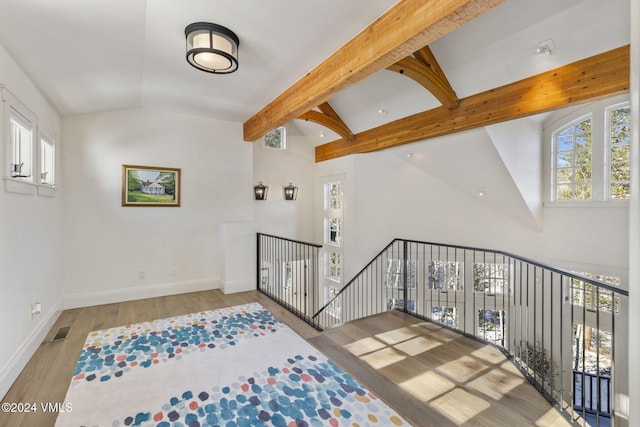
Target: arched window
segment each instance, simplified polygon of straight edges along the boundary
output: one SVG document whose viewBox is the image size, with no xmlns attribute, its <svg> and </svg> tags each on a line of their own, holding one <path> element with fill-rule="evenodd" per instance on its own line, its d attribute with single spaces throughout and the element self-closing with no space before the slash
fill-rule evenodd
<svg viewBox="0 0 640 427">
<path fill-rule="evenodd" d="M 570 202 L 586 205 L 590 202 L 596 203 L 625 201 L 630 198 L 631 145 L 630 140 L 631 127 L 630 122 L 631 114 L 629 101 L 621 102 L 617 100 L 605 100 L 590 105 L 577 111 L 578 115 L 565 119 L 564 123 L 560 122 L 551 133 L 551 170 L 550 201 L 559 203 Z"/>
<path fill-rule="evenodd" d="M 590 200 L 592 196 L 592 121 L 590 116 L 571 124 L 554 133 L 554 191 L 554 200 Z"/>
</svg>

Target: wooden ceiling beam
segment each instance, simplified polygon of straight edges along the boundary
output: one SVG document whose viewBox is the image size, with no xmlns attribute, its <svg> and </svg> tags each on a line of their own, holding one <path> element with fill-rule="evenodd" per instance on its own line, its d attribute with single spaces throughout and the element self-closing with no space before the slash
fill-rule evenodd
<svg viewBox="0 0 640 427">
<path fill-rule="evenodd" d="M 355 138 L 353 133 L 337 114 L 335 116 L 326 113 L 313 110 L 311 110 L 299 116 L 298 119 L 309 120 L 324 126 L 336 133 L 347 141 L 351 141 Z"/>
<path fill-rule="evenodd" d="M 324 102 L 318 106 L 318 108 L 322 113 L 327 115 L 343 123 L 344 123 L 340 116 L 337 113 L 331 106 L 328 102 Z M 345 125 L 346 127 L 346 122 Z"/>
<path fill-rule="evenodd" d="M 557 68 L 513 83 L 461 99 L 458 108 L 451 110 L 444 107 L 440 107 L 420 113 L 356 134 L 354 142 L 349 144 L 341 140 L 331 142 L 316 147 L 316 162 L 332 159 L 352 154 L 370 152 L 489 125 L 558 109 L 569 105 L 581 103 L 629 92 L 630 83 L 630 49 L 628 45 Z"/>
<path fill-rule="evenodd" d="M 505 0 L 401 0 L 394 6 L 343 46 L 242 124 L 244 141 L 254 141 L 273 129 L 283 125 L 330 99 L 344 88 L 361 81 L 370 75 L 391 65 L 466 23 Z"/>
<path fill-rule="evenodd" d="M 421 85 L 426 89 L 447 108 L 455 108 L 458 104 L 459 100 L 456 94 L 429 47 L 425 47 L 415 52 L 413 57 L 411 56 L 404 58 L 388 67 L 388 70 L 395 71 L 412 79 Z"/>
</svg>

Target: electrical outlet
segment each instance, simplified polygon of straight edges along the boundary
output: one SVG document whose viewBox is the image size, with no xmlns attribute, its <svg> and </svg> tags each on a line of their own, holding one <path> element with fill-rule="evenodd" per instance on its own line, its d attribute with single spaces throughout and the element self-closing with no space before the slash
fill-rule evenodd
<svg viewBox="0 0 640 427">
<path fill-rule="evenodd" d="M 42 305 L 40 302 L 36 302 L 36 303 L 31 304 L 31 312 L 32 316 L 41 314 L 42 310 Z"/>
<path fill-rule="evenodd" d="M 146 278 L 145 277 L 146 275 L 144 270 L 140 270 L 139 272 L 138 270 L 138 279 L 142 280 Z"/>
<path fill-rule="evenodd" d="M 176 276 L 177 270 L 176 266 L 172 266 L 170 267 L 169 268 L 169 272 L 170 276 Z"/>
</svg>

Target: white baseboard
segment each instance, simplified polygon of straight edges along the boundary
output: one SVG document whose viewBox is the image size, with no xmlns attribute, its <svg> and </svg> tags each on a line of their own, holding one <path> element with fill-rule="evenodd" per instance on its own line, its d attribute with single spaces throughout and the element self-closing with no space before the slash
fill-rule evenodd
<svg viewBox="0 0 640 427">
<path fill-rule="evenodd" d="M 29 336 L 23 342 L 5 365 L 0 370 L 0 396 L 4 397 L 12 385 L 42 342 L 63 310 L 68 309 L 148 298 L 220 288 L 220 280 L 216 278 L 205 278 L 194 280 L 168 283 L 113 290 L 84 293 L 80 294 L 66 295 L 47 313 Z"/>
<path fill-rule="evenodd" d="M 230 294 L 254 290 L 256 289 L 255 279 L 248 279 L 244 280 L 223 280 L 219 288 L 226 294 Z"/>
<path fill-rule="evenodd" d="M 59 316 L 63 308 L 62 300 L 61 300 L 45 314 L 32 332 L 22 343 L 4 366 L 0 370 L 0 398 L 4 397 L 38 348 L 41 344 Z"/>
<path fill-rule="evenodd" d="M 193 280 L 158 284 L 121 289 L 82 293 L 77 294 L 65 295 L 63 299 L 64 305 L 64 309 L 68 309 L 84 307 L 142 299 L 163 296 L 194 292 L 220 288 L 220 280 L 216 278 L 204 278 Z"/>
</svg>

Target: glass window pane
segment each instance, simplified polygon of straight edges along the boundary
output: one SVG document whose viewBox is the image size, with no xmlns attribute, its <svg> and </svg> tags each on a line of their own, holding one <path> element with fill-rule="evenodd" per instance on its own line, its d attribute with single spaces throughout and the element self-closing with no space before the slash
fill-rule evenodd
<svg viewBox="0 0 640 427">
<path fill-rule="evenodd" d="M 461 291 L 463 288 L 463 264 L 459 262 L 432 261 L 428 263 L 426 282 L 428 290 L 449 291 Z"/>
<path fill-rule="evenodd" d="M 562 168 L 557 170 L 556 181 L 559 184 L 569 183 L 573 181 L 573 169 L 571 168 Z"/>
<path fill-rule="evenodd" d="M 557 149 L 560 151 L 568 150 L 572 150 L 573 148 L 573 135 L 571 134 L 567 135 L 563 135 L 561 134 L 557 139 Z"/>
<path fill-rule="evenodd" d="M 576 134 L 576 141 L 575 143 L 576 149 L 587 149 L 591 147 L 591 134 L 578 133 L 580 134 Z"/>
<path fill-rule="evenodd" d="M 559 153 L 558 151 L 557 159 L 556 163 L 557 167 L 564 167 L 573 166 L 574 162 L 574 155 L 573 151 L 560 151 Z"/>
<path fill-rule="evenodd" d="M 584 166 L 586 167 L 582 167 L 576 168 L 576 174 L 575 178 L 576 182 L 590 182 L 591 180 L 591 167 L 590 167 Z"/>
<path fill-rule="evenodd" d="M 611 110 L 611 126 L 614 127 L 629 125 L 630 121 L 630 106 L 625 106 L 627 107 L 623 107 Z"/>
<path fill-rule="evenodd" d="M 630 199 L 630 183 L 612 183 L 610 188 L 611 194 L 611 199 L 618 199 L 622 200 L 626 199 Z"/>
<path fill-rule="evenodd" d="M 612 146 L 611 151 L 611 162 L 613 163 L 630 162 L 630 144 L 620 144 L 618 145 Z"/>
<path fill-rule="evenodd" d="M 54 170 L 55 162 L 54 147 L 53 142 L 47 138 L 43 137 L 41 140 L 41 149 L 40 157 L 41 155 L 40 176 L 40 183 L 55 186 L 55 177 Z"/>
<path fill-rule="evenodd" d="M 499 310 L 482 310 L 478 310 L 477 336 L 482 338 L 499 346 L 504 346 L 504 340 L 506 321 L 506 312 Z"/>
<path fill-rule="evenodd" d="M 590 150 L 578 150 L 575 154 L 575 164 L 576 166 L 580 166 L 591 165 L 592 161 L 592 154 Z"/>
<path fill-rule="evenodd" d="M 618 127 L 613 127 L 611 133 L 612 143 L 626 143 L 630 142 L 630 126 L 620 126 Z"/>
<path fill-rule="evenodd" d="M 327 258 L 327 271 L 326 275 L 330 278 L 337 280 L 339 280 L 341 276 L 341 254 L 334 252 L 329 252 Z"/>
<path fill-rule="evenodd" d="M 569 200 L 573 199 L 573 195 L 572 186 L 570 185 L 558 185 L 556 188 L 556 200 Z"/>
<path fill-rule="evenodd" d="M 474 266 L 474 292 L 482 292 L 489 294 L 503 293 L 506 288 L 507 282 L 508 266 L 503 264 L 477 263 Z"/>
<path fill-rule="evenodd" d="M 33 130 L 31 123 L 16 112 L 12 110 L 10 118 L 11 134 L 11 147 L 12 151 L 11 156 L 10 175 L 13 177 L 30 177 L 32 174 L 32 163 Z"/>
<path fill-rule="evenodd" d="M 325 209 L 337 210 L 341 209 L 341 205 L 342 195 L 341 186 L 339 182 L 325 184 Z"/>
<path fill-rule="evenodd" d="M 589 184 L 579 184 L 581 185 L 576 185 L 575 192 L 575 199 L 582 200 L 586 200 L 591 199 L 591 185 Z"/>
<path fill-rule="evenodd" d="M 431 310 L 431 320 L 441 323 L 449 327 L 455 328 L 459 328 L 459 324 L 458 320 L 457 309 L 453 307 L 438 306 L 434 306 Z"/>
</svg>

